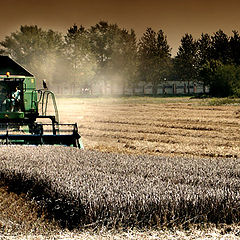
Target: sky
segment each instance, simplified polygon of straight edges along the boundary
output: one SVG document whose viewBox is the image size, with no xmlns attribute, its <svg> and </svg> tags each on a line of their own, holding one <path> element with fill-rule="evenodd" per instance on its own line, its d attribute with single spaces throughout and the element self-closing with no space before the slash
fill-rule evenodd
<svg viewBox="0 0 240 240">
<path fill-rule="evenodd" d="M 64 33 L 74 24 L 85 26 L 87 28 L 95 24 L 101 20 L 107 21 L 110 23 L 117 23 L 121 28 L 134 29 L 139 39 L 145 31 L 147 27 L 152 27 L 156 32 L 162 29 L 167 36 L 168 42 L 172 49 L 172 54 L 176 55 L 182 37 L 186 33 L 191 33 L 194 38 L 199 38 L 202 32 L 211 34 L 221 29 L 227 34 L 231 36 L 232 30 L 240 30 L 240 0 L 229 0 L 225 1 L 217 0 L 0 0 L 1 3 L 0 40 L 2 40 L 12 32 L 16 32 L 21 25 L 37 25 L 45 30 L 50 29 Z"/>
</svg>

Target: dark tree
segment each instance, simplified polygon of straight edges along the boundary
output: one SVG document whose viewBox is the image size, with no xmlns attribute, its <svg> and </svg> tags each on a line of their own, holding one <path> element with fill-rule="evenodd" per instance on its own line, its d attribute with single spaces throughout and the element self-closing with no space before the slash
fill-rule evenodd
<svg viewBox="0 0 240 240">
<path fill-rule="evenodd" d="M 188 82 L 188 93 L 190 92 L 189 83 L 191 81 L 195 81 L 197 77 L 198 56 L 197 55 L 198 49 L 198 45 L 197 41 L 194 40 L 191 34 L 185 34 L 185 35 L 181 40 L 181 44 L 178 51 L 177 55 L 175 59 L 175 67 L 179 80 L 186 81 Z"/>
<path fill-rule="evenodd" d="M 69 64 L 70 68 L 68 72 L 70 73 L 70 81 L 74 86 L 79 85 L 83 87 L 90 87 L 89 81 L 94 75 L 94 67 L 96 66 L 94 57 L 91 51 L 90 39 L 89 32 L 82 25 L 79 27 L 75 24 L 68 29 L 65 38 L 65 48 L 64 54 Z"/>
<path fill-rule="evenodd" d="M 211 41 L 211 37 L 207 34 L 202 34 L 200 39 L 198 41 L 197 61 L 196 65 L 197 69 L 197 78 L 199 82 L 203 83 L 203 91 L 205 94 L 205 88 L 207 84 L 208 80 L 205 75 L 205 65 L 208 64 L 209 61 L 211 61 L 211 46 L 212 42 Z"/>
<path fill-rule="evenodd" d="M 143 35 L 139 42 L 139 73 L 142 79 L 146 81 L 151 83 L 153 87 L 153 95 L 157 95 L 157 90 L 158 84 L 162 82 L 168 75 L 171 64 L 170 52 L 171 50 L 167 42 L 167 39 L 162 30 L 157 33 L 153 30 L 151 28 L 147 28 L 146 32 Z"/>
<path fill-rule="evenodd" d="M 114 50 L 112 58 L 112 66 L 118 74 L 122 79 L 123 92 L 124 92 L 126 87 L 130 87 L 134 90 L 138 80 L 137 77 L 137 70 L 138 65 L 137 52 L 137 43 L 136 36 L 134 30 L 129 31 L 124 29 L 123 28 L 120 32 L 120 39 L 119 37 L 120 42 L 118 43 L 117 44 L 115 49 Z"/>
<path fill-rule="evenodd" d="M 90 33 L 90 39 L 92 52 L 94 55 L 97 63 L 96 74 L 98 77 L 104 84 L 104 90 L 110 84 L 112 90 L 115 83 L 124 87 L 129 83 L 131 85 L 135 83 L 136 79 L 136 65 L 137 63 L 136 58 L 137 50 L 136 41 L 136 37 L 134 32 L 132 29 L 130 32 L 124 29 L 119 28 L 117 24 L 109 24 L 103 21 L 101 21 L 91 28 Z"/>
<path fill-rule="evenodd" d="M 61 34 L 57 33 L 52 30 L 45 31 L 35 25 L 36 26 L 21 26 L 19 31 L 13 33 L 9 36 L 5 37 L 5 40 L 0 43 L 3 52 L 8 55 L 19 63 L 26 67 L 31 71 L 39 78 L 46 78 L 51 81 L 53 77 L 55 69 L 54 65 L 58 56 L 61 52 L 63 43 Z"/>
<path fill-rule="evenodd" d="M 214 60 L 212 60 L 207 64 L 205 64 L 204 68 L 204 72 L 208 81 L 208 84 L 210 88 L 210 95 L 218 97 L 238 96 L 239 98 L 240 94 L 240 67 L 238 66 L 226 64 L 222 64 L 222 62 Z"/>
<path fill-rule="evenodd" d="M 240 37 L 238 32 L 237 31 L 233 31 L 233 36 L 231 36 L 230 41 L 230 49 L 232 62 L 237 65 L 240 65 Z"/>
<path fill-rule="evenodd" d="M 215 33 L 212 37 L 211 56 L 212 59 L 215 60 L 222 62 L 223 64 L 227 64 L 232 63 L 231 56 L 231 51 L 229 42 L 229 38 L 221 29 Z"/>
<path fill-rule="evenodd" d="M 211 60 L 211 44 L 212 44 L 210 35 L 208 34 L 202 34 L 200 39 L 198 41 L 198 62 L 199 66 L 201 66 L 205 64 L 209 61 Z"/>
<path fill-rule="evenodd" d="M 116 24 L 108 24 L 107 22 L 101 21 L 100 22 L 96 24 L 97 25 L 91 27 L 90 34 L 90 40 L 92 52 L 94 54 L 97 64 L 96 75 L 97 73 L 98 79 L 102 80 L 104 84 L 104 90 L 106 90 L 112 71 L 113 66 L 112 63 L 112 59 L 114 51 L 117 47 L 117 42 L 120 42 L 120 30 Z"/>
</svg>

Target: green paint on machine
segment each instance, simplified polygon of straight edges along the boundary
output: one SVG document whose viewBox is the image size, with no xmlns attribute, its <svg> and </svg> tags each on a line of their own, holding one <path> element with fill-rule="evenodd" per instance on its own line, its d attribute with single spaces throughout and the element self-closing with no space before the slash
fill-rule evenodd
<svg viewBox="0 0 240 240">
<path fill-rule="evenodd" d="M 59 121 L 57 106 L 54 94 L 46 88 L 46 83 L 44 82 L 44 89 L 36 89 L 36 81 L 34 76 L 24 68 L 10 58 L 5 56 L 0 56 L 0 143 L 5 144 L 32 144 L 36 145 L 43 144 L 48 144 L 55 145 L 57 144 L 76 147 L 83 148 L 81 137 L 78 132 L 77 124 L 60 124 Z M 53 106 L 54 113 L 47 111 L 51 102 Z M 44 119 L 49 121 L 49 123 L 41 123 L 36 120 L 38 119 Z"/>
</svg>

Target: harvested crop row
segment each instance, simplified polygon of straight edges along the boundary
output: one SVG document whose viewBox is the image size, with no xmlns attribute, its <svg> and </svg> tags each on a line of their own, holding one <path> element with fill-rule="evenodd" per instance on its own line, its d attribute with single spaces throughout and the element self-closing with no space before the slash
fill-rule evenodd
<svg viewBox="0 0 240 240">
<path fill-rule="evenodd" d="M 182 224 L 192 222 L 232 223 L 240 221 L 240 195 L 239 191 L 240 183 L 240 159 L 228 159 L 224 160 L 212 159 L 199 159 L 169 158 L 146 156 L 135 156 L 111 154 L 94 151 L 83 151 L 73 148 L 51 146 L 10 146 L 8 147 L 1 147 L 0 168 L 1 177 L 10 187 L 16 191 L 27 193 L 29 197 L 33 198 L 41 205 L 48 209 L 49 214 L 69 227 L 77 227 L 89 225 L 128 226 L 138 226 Z"/>
<path fill-rule="evenodd" d="M 239 129 L 240 123 L 239 119 L 240 115 L 239 106 L 203 106 L 204 100 L 181 98 L 176 99 L 168 98 L 119 98 L 107 99 L 74 99 L 75 105 L 68 99 L 61 99 L 60 110 L 63 122 L 72 122 L 77 121 L 83 140 L 86 149 L 97 149 L 101 151 L 140 154 L 144 153 L 153 155 L 168 156 L 194 156 L 203 157 L 207 156 L 216 157 L 240 156 L 240 150 L 239 145 L 240 133 Z"/>
</svg>

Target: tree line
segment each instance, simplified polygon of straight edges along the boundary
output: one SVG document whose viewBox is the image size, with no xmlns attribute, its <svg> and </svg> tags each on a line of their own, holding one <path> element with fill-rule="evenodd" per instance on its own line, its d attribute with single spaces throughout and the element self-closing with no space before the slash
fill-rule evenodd
<svg viewBox="0 0 240 240">
<path fill-rule="evenodd" d="M 105 21 L 101 21 L 87 29 L 83 25 L 78 26 L 75 24 L 69 28 L 65 34 L 60 33 L 52 30 L 45 30 L 35 25 L 30 25 L 20 26 L 19 30 L 10 34 L 0 44 L 0 50 L 1 54 L 8 55 L 29 70 L 39 79 L 46 79 L 52 84 L 59 85 L 65 82 L 74 86 L 80 86 L 84 88 L 90 88 L 95 84 L 101 82 L 105 86 L 114 84 L 121 82 L 123 88 L 130 88 L 134 89 L 140 81 L 152 84 L 153 95 L 157 95 L 157 86 L 165 80 L 177 80 L 187 82 L 197 82 L 209 87 L 211 96 L 240 96 L 240 36 L 237 31 L 233 31 L 230 37 L 220 29 L 211 35 L 203 33 L 199 39 L 194 39 L 192 35 L 187 33 L 181 38 L 181 42 L 176 56 L 171 56 L 171 48 L 167 41 L 167 37 L 161 29 L 156 32 L 152 28 L 148 28 L 138 40 L 133 29 L 129 30 L 120 27 L 116 24 L 111 24 Z"/>
</svg>

